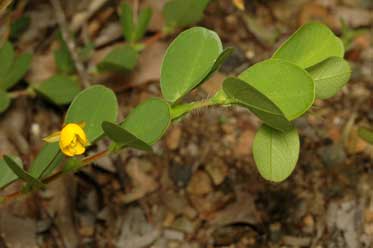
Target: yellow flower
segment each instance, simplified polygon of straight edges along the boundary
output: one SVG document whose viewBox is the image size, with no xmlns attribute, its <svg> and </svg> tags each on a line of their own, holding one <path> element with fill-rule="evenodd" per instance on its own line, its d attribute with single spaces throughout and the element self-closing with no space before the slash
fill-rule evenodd
<svg viewBox="0 0 373 248">
<path fill-rule="evenodd" d="M 45 142 L 51 143 L 59 141 L 59 145 L 61 150 L 65 155 L 69 156 L 73 156 L 83 154 L 85 151 L 85 147 L 89 144 L 85 133 L 83 129 L 85 125 L 84 123 L 70 123 L 65 125 L 61 131 L 55 132 L 42 140 L 47 141 Z"/>
</svg>

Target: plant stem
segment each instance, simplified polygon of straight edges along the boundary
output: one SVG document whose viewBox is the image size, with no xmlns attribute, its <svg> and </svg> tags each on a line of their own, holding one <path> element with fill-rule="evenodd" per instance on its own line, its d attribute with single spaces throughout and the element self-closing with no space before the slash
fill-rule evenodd
<svg viewBox="0 0 373 248">
<path fill-rule="evenodd" d="M 31 86 L 30 86 L 27 88 L 22 90 L 10 92 L 9 94 L 10 98 L 15 99 L 13 98 L 17 98 L 23 96 L 34 96 L 35 94 L 35 92 Z"/>
<path fill-rule="evenodd" d="M 220 90 L 212 97 L 208 99 L 193 102 L 189 103 L 172 106 L 171 111 L 171 120 L 175 120 L 194 110 L 204 107 L 212 106 L 217 105 L 229 105 L 235 102 L 234 101 L 234 100 L 228 97 L 224 92 L 224 91 Z"/>
<path fill-rule="evenodd" d="M 82 159 L 82 164 L 81 168 L 97 160 L 110 154 L 110 150 L 104 150 L 90 156 Z M 27 192 L 18 191 L 4 196 L 0 196 L 0 204 L 5 203 L 20 197 L 30 192 Z M 62 171 L 59 171 L 42 180 L 43 184 L 48 184 L 54 181 L 59 178 L 66 173 Z"/>
<path fill-rule="evenodd" d="M 171 119 L 175 120 L 192 111 L 200 108 L 205 107 L 216 105 L 229 105 L 235 102 L 234 100 L 230 98 L 225 94 L 223 90 L 219 90 L 212 98 L 207 99 L 184 104 L 176 105 L 171 108 Z M 81 160 L 81 166 L 78 168 L 80 169 L 103 157 L 107 156 L 111 153 L 110 149 L 106 149 L 106 150 L 98 152 L 90 156 L 86 157 Z M 26 192 L 18 191 L 4 196 L 0 196 L 0 203 L 8 202 L 25 194 Z M 70 173 L 65 171 L 61 170 L 42 180 L 43 184 L 48 184 L 54 181 L 59 178 L 66 173 Z"/>
</svg>

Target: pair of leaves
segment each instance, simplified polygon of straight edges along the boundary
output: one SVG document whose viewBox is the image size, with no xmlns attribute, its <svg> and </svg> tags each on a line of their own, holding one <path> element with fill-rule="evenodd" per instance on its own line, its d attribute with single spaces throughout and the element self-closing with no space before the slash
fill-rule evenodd
<svg viewBox="0 0 373 248">
<path fill-rule="evenodd" d="M 273 58 L 257 64 L 249 68 L 240 75 L 239 79 L 233 78 L 225 80 L 222 88 L 228 96 L 251 110 L 265 123 L 259 130 L 254 140 L 253 149 L 254 160 L 261 175 L 268 180 L 278 182 L 287 178 L 294 169 L 299 153 L 299 138 L 297 132 L 291 125 L 289 121 L 293 120 L 301 115 L 309 109 L 313 103 L 315 97 L 323 99 L 333 96 L 343 87 L 350 77 L 350 69 L 348 63 L 343 58 L 344 48 L 339 38 L 334 35 L 330 29 L 319 23 L 311 23 L 303 26 L 295 33 L 274 53 Z"/>
<path fill-rule="evenodd" d="M 223 85 L 223 89 L 225 93 L 228 97 L 232 99 L 236 102 L 248 108 L 265 123 L 270 126 L 278 130 L 283 130 L 281 131 L 289 130 L 292 126 L 290 122 L 286 119 L 281 111 L 270 99 L 255 88 L 246 82 L 238 78 L 233 78 L 231 77 L 224 80 Z"/>
<path fill-rule="evenodd" d="M 121 147 L 130 147 L 142 150 L 149 151 L 151 150 L 151 145 L 160 139 L 167 129 L 171 122 L 170 111 L 170 107 L 168 103 L 162 99 L 156 98 L 150 98 L 139 105 L 131 111 L 121 125 L 117 125 L 109 122 L 103 122 L 102 127 L 106 135 Z"/>
<path fill-rule="evenodd" d="M 14 49 L 11 43 L 7 42 L 0 48 L 0 62 L 1 60 L 0 69 L 0 90 L 5 91 L 15 85 L 25 74 L 29 68 L 30 63 L 32 58 L 31 54 L 27 53 L 22 54 L 16 57 Z"/>
<path fill-rule="evenodd" d="M 202 27 L 195 27 L 187 30 L 178 35 L 176 39 L 171 43 L 166 52 L 161 69 L 161 79 L 160 77 L 162 96 L 171 103 L 174 103 L 203 82 L 214 72 L 217 70 L 224 61 L 224 59 L 232 53 L 232 49 L 227 49 L 223 51 L 221 40 L 215 32 Z"/>
<path fill-rule="evenodd" d="M 137 63 L 138 57 L 138 52 L 133 46 L 127 45 L 123 45 L 121 46 L 115 47 L 98 65 L 97 67 L 99 71 L 107 71 L 124 72 L 128 71 L 133 70 Z"/>
<path fill-rule="evenodd" d="M 210 0 L 169 0 L 165 5 L 163 11 L 163 15 L 165 18 L 166 26 L 166 30 L 172 30 L 177 27 L 181 27 L 193 24 L 201 20 L 203 16 L 203 13 L 207 6 Z"/>
<path fill-rule="evenodd" d="M 62 105 L 70 103 L 74 98 L 80 91 L 80 87 L 77 81 L 71 77 L 64 75 L 55 75 L 44 81 L 38 86 L 35 89 L 38 93 L 44 96 L 54 103 L 58 105 Z"/>
<path fill-rule="evenodd" d="M 248 108 L 262 120 L 267 125 L 280 131 L 284 131 L 289 130 L 292 126 L 290 122 L 301 115 L 309 109 L 313 103 L 315 95 L 314 83 L 307 72 L 297 66 L 283 60 L 275 59 L 269 59 L 254 65 L 240 74 L 239 78 L 229 78 L 224 81 L 223 86 L 224 92 L 231 98 Z"/>
<path fill-rule="evenodd" d="M 66 114 L 65 120 L 64 124 L 71 123 L 78 123 L 82 121 L 86 123 L 85 130 L 88 140 L 92 143 L 104 134 L 100 124 L 105 121 L 109 121 L 111 122 L 115 121 L 117 117 L 118 107 L 116 96 L 111 90 L 101 85 L 97 85 L 86 89 L 75 96 Z M 40 178 L 48 176 L 61 162 L 64 157 L 60 150 L 58 143 L 50 143 L 45 145 L 39 153 L 37 157 L 33 162 L 30 169 L 30 174 L 36 178 Z"/>
<path fill-rule="evenodd" d="M 320 23 L 310 23 L 304 25 L 299 29 L 281 46 L 276 51 L 272 57 L 286 60 L 299 66 L 304 69 L 307 69 L 314 81 L 316 90 L 316 98 L 325 99 L 335 95 L 347 82 L 350 77 L 351 71 L 347 62 L 343 59 L 344 51 L 344 47 L 342 41 L 326 26 Z"/>
<path fill-rule="evenodd" d="M 253 65 L 239 75 L 239 78 L 246 82 L 256 89 L 271 100 L 276 105 L 286 118 L 289 121 L 293 120 L 300 116 L 310 108 L 314 102 L 315 92 L 315 87 L 312 79 L 307 72 L 295 65 L 284 60 L 276 59 L 270 59 Z"/>
<path fill-rule="evenodd" d="M 5 111 L 9 107 L 10 103 L 10 97 L 6 91 L 13 86 L 24 76 L 28 69 L 31 61 L 31 54 L 25 53 L 17 57 L 16 57 L 14 49 L 10 42 L 5 42 L 0 48 L 0 62 L 1 60 L 0 67 L 0 113 Z"/>
<path fill-rule="evenodd" d="M 145 8 L 141 10 L 137 18 L 137 22 L 135 24 L 134 19 L 133 9 L 131 5 L 127 3 L 123 3 L 120 8 L 120 19 L 122 26 L 125 39 L 131 43 L 134 43 L 142 39 L 145 34 L 151 18 L 152 16 L 152 12 L 151 8 Z"/>
</svg>

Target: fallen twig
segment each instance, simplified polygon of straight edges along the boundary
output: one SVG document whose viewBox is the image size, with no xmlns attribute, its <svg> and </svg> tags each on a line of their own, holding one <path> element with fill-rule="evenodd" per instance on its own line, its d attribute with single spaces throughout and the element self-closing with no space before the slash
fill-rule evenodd
<svg viewBox="0 0 373 248">
<path fill-rule="evenodd" d="M 61 5 L 60 0 L 50 0 L 51 3 L 56 13 L 56 17 L 62 33 L 63 39 L 64 39 L 66 43 L 77 71 L 81 80 L 81 82 L 84 88 L 87 88 L 89 85 L 89 80 L 87 72 L 85 70 L 83 63 L 82 63 L 76 50 L 76 46 L 74 41 L 72 37 L 70 35 L 69 28 L 66 21 L 66 18 Z"/>
</svg>

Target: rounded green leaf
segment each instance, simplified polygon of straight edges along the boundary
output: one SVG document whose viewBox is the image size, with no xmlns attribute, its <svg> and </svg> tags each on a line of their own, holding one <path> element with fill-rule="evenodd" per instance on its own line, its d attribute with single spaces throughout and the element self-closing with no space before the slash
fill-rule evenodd
<svg viewBox="0 0 373 248">
<path fill-rule="evenodd" d="M 325 99 L 334 96 L 348 81 L 351 75 L 351 70 L 349 65 L 347 61 L 342 58 L 338 57 L 331 57 L 307 69 L 314 81 L 315 85 L 316 93 L 316 97 L 321 99 Z"/>
<path fill-rule="evenodd" d="M 262 120 L 263 122 L 272 127 L 279 130 L 287 130 L 292 127 L 291 123 L 286 119 L 280 109 L 268 98 L 248 83 L 242 80 L 235 78 L 230 77 L 225 79 L 223 83 L 223 89 L 226 95 L 238 102 L 242 105 L 248 108 Z"/>
<path fill-rule="evenodd" d="M 10 100 L 9 95 L 5 92 L 1 90 L 0 91 L 0 113 L 4 112 L 9 106 L 10 104 Z"/>
<path fill-rule="evenodd" d="M 320 62 L 332 56 L 343 57 L 344 52 L 344 48 L 342 43 L 326 25 L 319 23 L 308 23 L 299 28 L 294 34 L 277 49 L 273 56 L 275 58 L 284 59 L 297 65 L 303 68 L 307 68 Z"/>
<path fill-rule="evenodd" d="M 132 70 L 136 65 L 138 57 L 138 53 L 132 46 L 126 45 L 122 45 L 124 46 L 119 46 L 114 48 L 103 60 L 103 61 L 99 63 L 97 67 L 99 71 L 116 71 L 120 72 L 124 71 Z"/>
<path fill-rule="evenodd" d="M 35 90 L 40 93 L 56 104 L 61 105 L 70 103 L 74 98 L 80 91 L 80 87 L 77 81 L 76 81 L 70 77 L 63 75 L 56 75 L 42 82 Z"/>
<path fill-rule="evenodd" d="M 118 125 L 108 122 L 102 122 L 102 127 L 106 135 L 112 140 L 120 147 L 129 147 L 139 149 L 139 150 L 150 151 L 152 150 L 151 146 L 131 133 L 126 130 Z"/>
<path fill-rule="evenodd" d="M 161 73 L 161 90 L 165 99 L 171 102 L 175 102 L 201 83 L 210 72 L 222 51 L 222 45 L 220 40 L 216 33 L 205 28 L 199 27 L 194 27 L 183 32 L 171 43 L 167 50 L 162 64 Z"/>
<path fill-rule="evenodd" d="M 132 110 L 121 125 L 123 128 L 135 136 L 139 139 L 151 145 L 160 139 L 167 129 L 169 125 L 171 120 L 170 113 L 170 108 L 169 104 L 165 101 L 161 99 L 157 98 L 150 98 L 142 103 Z"/>
<path fill-rule="evenodd" d="M 280 182 L 286 179 L 291 174 L 295 167 L 299 156 L 300 143 L 297 131 L 294 129 L 284 132 L 278 131 L 265 125 L 262 125 L 257 132 L 253 142 L 253 156 L 260 175 L 267 180 L 275 182 Z"/>
<path fill-rule="evenodd" d="M 311 107 L 314 101 L 315 95 L 315 88 L 313 80 L 306 71 L 295 65 L 280 59 L 269 59 L 254 65 L 240 74 L 239 78 L 245 81 L 273 102 L 280 110 L 289 121 L 299 117 Z"/>
<path fill-rule="evenodd" d="M 103 131 L 100 124 L 104 121 L 114 122 L 117 118 L 118 106 L 116 97 L 112 90 L 100 85 L 96 85 L 86 89 L 78 94 L 72 102 L 66 114 L 65 124 L 70 123 L 74 123 L 85 122 L 86 125 L 84 129 L 87 135 L 88 140 L 92 143 L 102 135 Z"/>
</svg>

